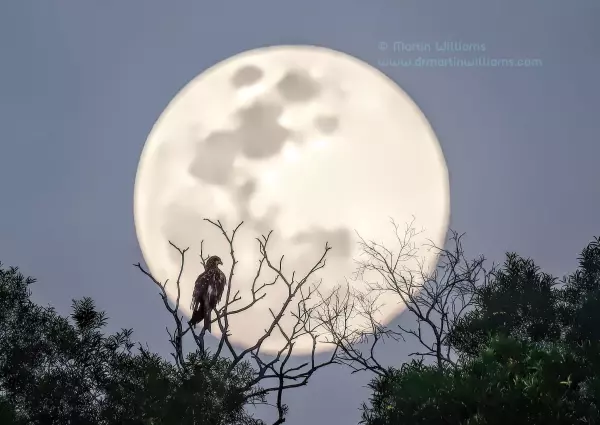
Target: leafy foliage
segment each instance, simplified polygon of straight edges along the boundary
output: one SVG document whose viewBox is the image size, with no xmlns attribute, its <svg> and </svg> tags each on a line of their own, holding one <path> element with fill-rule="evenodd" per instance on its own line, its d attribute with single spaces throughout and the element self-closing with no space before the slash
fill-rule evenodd
<svg viewBox="0 0 600 425">
<path fill-rule="evenodd" d="M 451 344 L 462 355 L 457 365 L 440 368 L 414 361 L 398 369 L 392 369 L 370 383 L 373 394 L 369 405 L 363 405 L 363 422 L 370 425 L 451 424 L 471 425 L 520 424 L 595 424 L 600 423 L 600 294 L 600 242 L 597 237 L 581 253 L 578 270 L 558 284 L 555 278 L 541 272 L 532 260 L 509 254 L 503 266 L 489 283 L 474 292 L 474 309 L 465 314 L 456 323 L 450 334 Z"/>
<path fill-rule="evenodd" d="M 596 342 L 600 341 L 600 298 L 600 238 L 595 238 L 582 252 L 579 258 L 579 269 L 565 279 L 565 287 L 561 294 L 560 307 L 563 322 L 566 328 L 565 339 L 573 344 L 587 345 L 591 342 Z"/>
<path fill-rule="evenodd" d="M 488 424 L 560 424 L 595 423 L 598 419 L 598 407 L 594 404 L 600 396 L 598 379 L 589 374 L 587 366 L 572 352 L 554 344 L 547 345 L 523 342 L 511 338 L 497 337 L 492 340 L 488 346 L 477 358 L 468 361 L 460 367 L 441 369 L 414 361 L 386 378 L 371 384 L 375 394 L 371 408 L 365 411 L 364 420 L 371 424 Z"/>
<path fill-rule="evenodd" d="M 369 425 L 453 424 L 462 425 L 548 424 L 553 425 L 600 424 L 600 239 L 596 238 L 581 252 L 578 269 L 561 281 L 541 271 L 532 260 L 510 253 L 502 267 L 480 286 L 473 285 L 468 311 L 461 310 L 447 332 L 449 345 L 459 356 L 458 361 L 431 365 L 415 360 L 398 368 L 381 368 L 377 378 L 371 382 L 372 397 L 369 404 L 363 406 L 363 422 Z M 30 300 L 29 287 L 35 280 L 23 276 L 16 268 L 2 268 L 0 264 L 0 423 L 11 425 L 75 424 L 80 425 L 234 425 L 262 425 L 243 409 L 248 404 L 265 402 L 265 390 L 257 386 L 256 371 L 240 358 L 235 362 L 200 349 L 173 363 L 131 341 L 132 331 L 127 328 L 113 334 L 104 333 L 107 319 L 90 298 L 73 301 L 71 317 L 61 317 L 53 309 L 37 305 Z M 277 423 L 283 423 L 285 405 L 279 403 L 280 415 Z"/>
<path fill-rule="evenodd" d="M 87 298 L 73 302 L 71 320 L 60 316 L 51 308 L 42 307 L 31 302 L 28 286 L 35 281 L 19 273 L 17 268 L 4 269 L 0 266 L 0 424 L 53 424 L 159 424 L 163 425 L 178 424 L 260 424 L 244 411 L 244 404 L 261 399 L 253 395 L 259 390 L 251 386 L 252 371 L 247 363 L 240 363 L 229 374 L 229 360 L 220 358 L 209 362 L 207 354 L 189 353 L 183 370 L 141 346 L 136 347 L 131 340 L 132 330 L 124 329 L 112 335 L 105 335 L 102 330 L 107 321 L 105 314 L 96 310 L 93 301 Z"/>
<path fill-rule="evenodd" d="M 556 281 L 554 277 L 541 272 L 531 259 L 524 259 L 513 253 L 509 253 L 502 269 L 498 270 L 491 282 L 474 293 L 474 301 L 475 309 L 467 313 L 459 319 L 450 333 L 450 342 L 456 350 L 469 356 L 476 356 L 488 341 L 491 334 L 505 335 L 528 341 L 556 341 L 560 336 L 561 327 L 558 319 Z"/>
</svg>

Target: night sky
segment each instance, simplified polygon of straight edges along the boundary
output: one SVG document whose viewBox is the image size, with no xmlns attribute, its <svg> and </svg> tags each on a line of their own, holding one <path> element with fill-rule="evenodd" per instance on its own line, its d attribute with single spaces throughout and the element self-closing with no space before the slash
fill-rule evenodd
<svg viewBox="0 0 600 425">
<path fill-rule="evenodd" d="M 133 184 L 140 154 L 151 127 L 173 96 L 198 73 L 231 55 L 257 47 L 280 44 L 313 44 L 339 50 L 371 63 L 396 81 L 423 110 L 440 140 L 451 178 L 451 228 L 467 233 L 465 243 L 469 255 L 483 254 L 499 262 L 507 250 L 534 258 L 545 271 L 561 276 L 575 269 L 578 252 L 600 231 L 600 142 L 598 138 L 600 102 L 600 4 L 597 0 L 561 1 L 359 1 L 339 0 L 218 2 L 137 0 L 92 2 L 19 0 L 0 2 L 0 191 L 0 262 L 17 266 L 40 281 L 33 288 L 34 301 L 55 306 L 61 314 L 69 314 L 71 299 L 89 296 L 110 316 L 109 331 L 132 327 L 136 339 L 167 356 L 169 349 L 165 327 L 171 323 L 154 286 L 131 266 L 141 259 L 133 224 Z M 368 398 L 368 374 L 350 376 L 348 369 L 333 367 L 317 375 L 306 388 L 288 393 L 289 425 L 353 424 L 359 419 L 359 405 Z M 432 67 L 382 66 L 390 59 L 418 57 L 416 52 L 392 52 L 394 42 L 431 44 L 455 41 L 485 45 L 485 53 L 466 53 L 466 58 L 540 59 L 541 67 Z M 387 364 L 400 364 L 413 347 L 408 344 L 386 344 L 380 355 Z M 441 52 L 430 52 L 431 57 L 443 57 Z"/>
</svg>

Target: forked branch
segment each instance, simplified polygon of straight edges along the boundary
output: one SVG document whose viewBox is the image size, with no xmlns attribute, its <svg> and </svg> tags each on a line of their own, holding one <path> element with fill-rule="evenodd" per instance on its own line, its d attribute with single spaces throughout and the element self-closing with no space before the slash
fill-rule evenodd
<svg viewBox="0 0 600 425">
<path fill-rule="evenodd" d="M 283 268 L 283 255 L 277 262 L 270 257 L 268 249 L 272 232 L 257 239 L 260 256 L 256 270 L 249 285 L 251 294 L 245 301 L 238 291 L 231 293 L 238 263 L 235 253 L 235 239 L 242 222 L 232 232 L 228 232 L 220 221 L 205 220 L 216 228 L 228 244 L 231 261 L 224 304 L 215 308 L 212 322 L 217 324 L 221 333 L 216 351 L 211 357 L 213 362 L 222 357 L 225 346 L 230 360 L 229 373 L 233 373 L 239 363 L 250 361 L 254 363 L 254 376 L 245 389 L 249 399 L 275 394 L 278 418 L 275 424 L 284 423 L 287 409 L 283 401 L 284 391 L 306 385 L 311 376 L 318 370 L 339 361 L 338 348 L 335 342 L 330 355 L 324 360 L 317 360 L 316 349 L 321 334 L 326 330 L 317 315 L 323 305 L 318 298 L 320 282 L 313 282 L 315 273 L 325 267 L 327 254 L 331 248 L 328 243 L 314 265 L 298 280 L 295 271 L 288 275 Z M 271 318 L 270 324 L 252 345 L 238 350 L 231 341 L 230 317 L 236 314 L 251 314 L 251 310 L 266 297 L 267 291 L 276 285 L 283 285 L 286 295 L 280 307 L 270 310 Z M 183 318 L 180 314 L 180 282 L 188 249 L 181 249 L 171 242 L 171 246 L 180 253 L 180 268 L 177 280 L 177 296 L 174 303 L 170 303 L 166 290 L 167 281 L 161 283 L 139 264 L 135 265 L 160 288 L 160 295 L 165 306 L 175 320 L 175 331 L 167 331 L 174 350 L 173 356 L 179 368 L 186 368 L 186 361 L 183 354 L 183 338 L 189 331 L 199 352 L 206 353 L 205 329 L 198 333 L 192 328 L 183 326 Z M 294 351 L 300 338 L 312 340 L 312 348 L 309 360 L 301 364 L 293 363 Z M 261 352 L 265 341 L 276 332 L 283 336 L 281 346 L 273 356 Z M 208 258 L 204 252 L 204 240 L 200 246 L 200 258 L 203 266 Z M 284 326 L 281 319 L 287 315 L 293 317 L 292 324 Z M 264 280 L 263 275 L 269 270 L 274 277 Z M 275 385 L 263 385 L 273 381 Z"/>
<path fill-rule="evenodd" d="M 409 355 L 433 359 L 439 368 L 455 364 L 455 355 L 449 341 L 449 334 L 457 319 L 471 307 L 474 293 L 482 285 L 486 285 L 494 269 L 486 270 L 483 256 L 468 261 L 464 253 L 461 235 L 451 230 L 447 248 L 439 248 L 430 240 L 421 247 L 416 246 L 415 237 L 420 234 L 413 227 L 414 219 L 403 232 L 392 219 L 392 225 L 397 246 L 395 250 L 374 241 L 369 241 L 358 235 L 361 255 L 357 261 L 358 267 L 353 280 L 363 281 L 365 289 L 343 299 L 332 297 L 324 298 L 323 308 L 320 312 L 320 320 L 332 336 L 330 341 L 340 349 L 340 362 L 346 364 L 355 372 L 368 370 L 378 375 L 384 375 L 389 372 L 376 359 L 376 345 L 386 339 L 403 340 L 407 337 L 415 338 L 421 348 Z M 384 296 L 387 301 L 403 305 L 406 313 L 414 319 L 414 327 L 400 325 L 393 327 L 384 325 L 377 319 L 381 306 L 377 300 Z M 437 258 L 437 265 L 430 267 L 419 254 L 421 248 L 425 248 L 427 257 Z M 360 330 L 347 326 L 358 317 L 366 324 Z M 372 281 L 366 281 L 366 275 L 377 277 Z"/>
</svg>

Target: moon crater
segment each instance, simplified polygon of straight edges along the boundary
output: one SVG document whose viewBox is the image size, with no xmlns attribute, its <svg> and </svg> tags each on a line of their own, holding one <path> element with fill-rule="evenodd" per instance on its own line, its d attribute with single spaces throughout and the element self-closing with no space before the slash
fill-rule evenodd
<svg viewBox="0 0 600 425">
<path fill-rule="evenodd" d="M 284 99 L 290 102 L 307 102 L 314 99 L 319 95 L 321 88 L 318 82 L 310 76 L 308 71 L 301 69 L 292 69 L 286 73 L 277 85 L 279 92 Z"/>
<path fill-rule="evenodd" d="M 278 123 L 278 119 L 283 112 L 283 107 L 279 105 L 271 103 L 258 101 L 250 107 L 240 111 L 239 115 L 241 123 L 237 132 L 242 147 L 242 151 L 245 156 L 251 159 L 260 159 L 277 155 L 281 150 L 283 145 L 290 135 L 290 131 Z"/>
<path fill-rule="evenodd" d="M 255 66 L 249 65 L 241 68 L 236 71 L 231 80 L 234 87 L 239 88 L 251 86 L 259 82 L 263 76 L 263 71 L 259 68 Z"/>
<path fill-rule="evenodd" d="M 339 119 L 337 116 L 329 115 L 320 115 L 315 118 L 314 123 L 315 127 L 321 132 L 327 135 L 329 135 L 335 132 L 339 126 Z"/>
</svg>

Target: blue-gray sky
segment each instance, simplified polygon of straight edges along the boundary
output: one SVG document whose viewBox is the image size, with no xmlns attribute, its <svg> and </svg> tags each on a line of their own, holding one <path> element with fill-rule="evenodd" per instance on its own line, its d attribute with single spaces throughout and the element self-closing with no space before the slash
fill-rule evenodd
<svg viewBox="0 0 600 425">
<path fill-rule="evenodd" d="M 380 68 L 410 94 L 428 117 L 440 140 L 450 172 L 452 228 L 467 233 L 466 249 L 500 261 L 508 249 L 534 258 L 547 271 L 561 275 L 573 269 L 578 252 L 600 229 L 600 141 L 598 137 L 600 104 L 600 4 L 597 0 L 561 1 L 551 0 L 490 2 L 472 1 L 363 1 L 333 0 L 220 2 L 136 0 L 91 2 L 18 0 L 0 2 L 0 148 L 0 260 L 38 278 L 33 297 L 67 315 L 71 299 L 90 295 L 110 317 L 110 328 L 133 327 L 137 338 L 163 354 L 169 351 L 164 329 L 170 318 L 161 309 L 156 289 L 130 265 L 141 260 L 133 225 L 132 205 L 134 177 L 142 146 L 155 120 L 179 89 L 208 66 L 244 50 L 274 44 L 317 44 L 346 52 L 377 66 L 378 59 L 401 56 L 379 51 L 377 43 L 461 41 L 486 44 L 486 57 L 542 59 L 543 67 L 415 68 L 390 67 Z M 344 368 L 331 368 L 315 378 L 308 387 L 289 394 L 290 424 L 350 424 L 358 421 L 360 404 L 369 394 L 363 387 L 369 375 L 350 377 Z M 383 357 L 398 364 L 411 347 L 386 345 Z"/>
</svg>

